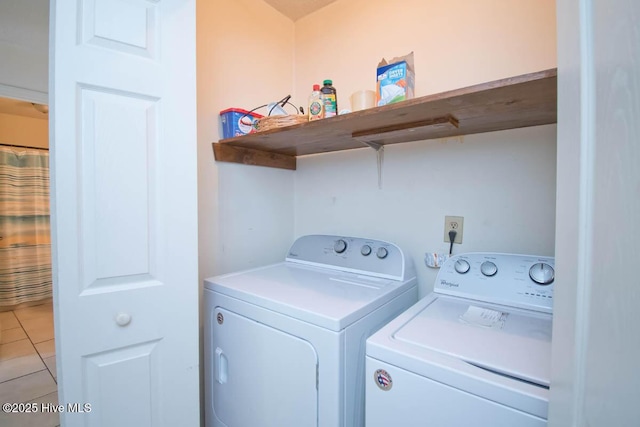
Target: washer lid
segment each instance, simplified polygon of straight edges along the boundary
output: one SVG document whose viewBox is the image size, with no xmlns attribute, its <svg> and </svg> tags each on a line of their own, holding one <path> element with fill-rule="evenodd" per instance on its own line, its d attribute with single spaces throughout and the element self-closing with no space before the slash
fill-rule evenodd
<svg viewBox="0 0 640 427">
<path fill-rule="evenodd" d="M 205 279 L 205 288 L 223 294 L 335 331 L 339 331 L 416 285 L 415 278 L 404 282 L 338 271 L 289 262 L 285 262 L 256 269 Z"/>
<path fill-rule="evenodd" d="M 494 373 L 545 387 L 549 386 L 550 378 L 552 315 L 503 306 L 499 306 L 460 298 L 440 296 L 434 299 L 407 322 L 394 332 L 392 336 L 394 340 L 418 348 L 433 350 L 462 360 L 467 363 Z"/>
</svg>

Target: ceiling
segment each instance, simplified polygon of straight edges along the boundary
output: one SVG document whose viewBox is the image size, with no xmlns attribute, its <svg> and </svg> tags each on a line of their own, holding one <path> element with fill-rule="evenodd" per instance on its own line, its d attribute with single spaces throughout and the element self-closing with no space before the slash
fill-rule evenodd
<svg viewBox="0 0 640 427">
<path fill-rule="evenodd" d="M 28 52 L 28 54 L 44 58 L 48 58 L 49 0 L 28 0 L 10 1 L 0 0 L 0 44 L 9 47 L 15 47 L 17 52 Z M 0 113 L 31 117 L 41 119 L 47 119 L 48 115 L 35 110 L 31 103 L 12 99 L 0 98 Z M 46 62 L 43 62 L 45 70 L 33 69 L 24 71 L 30 75 L 42 72 L 46 73 Z"/>
<path fill-rule="evenodd" d="M 295 21 L 322 8 L 331 3 L 335 2 L 337 0 L 263 0 L 267 3 L 280 12 L 294 21 Z"/>
<path fill-rule="evenodd" d="M 0 43 L 10 45 L 14 45 L 34 51 L 40 54 L 48 55 L 49 5 L 49 0 L 30 0 L 8 1 L 2 0 L 0 3 Z"/>
</svg>

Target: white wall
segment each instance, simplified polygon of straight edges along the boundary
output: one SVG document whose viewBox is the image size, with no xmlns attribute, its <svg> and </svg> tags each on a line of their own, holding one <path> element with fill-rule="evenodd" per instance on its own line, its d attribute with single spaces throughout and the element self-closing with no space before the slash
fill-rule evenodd
<svg viewBox="0 0 640 427">
<path fill-rule="evenodd" d="M 454 245 L 454 253 L 480 251 L 513 252 L 554 255 L 555 185 L 555 124 L 523 129 L 466 136 L 460 140 L 456 138 L 386 146 L 383 167 L 383 189 L 378 189 L 376 155 L 372 149 L 354 150 L 341 153 L 310 156 L 299 159 L 295 190 L 296 234 L 326 233 L 373 237 L 392 241 L 408 251 L 416 263 L 422 295 L 431 290 L 438 270 L 428 269 L 423 262 L 424 252 L 449 248 L 443 241 L 444 215 L 464 216 L 463 245 Z"/>
<path fill-rule="evenodd" d="M 373 87 L 378 59 L 415 51 L 417 96 L 538 70 L 555 67 L 555 2 L 548 0 L 464 2 L 410 1 L 401 4 L 388 0 L 353 1 L 339 0 L 294 24 L 259 0 L 247 0 L 238 2 L 202 1 L 198 3 L 198 38 L 200 253 L 201 278 L 279 260 L 295 235 L 321 232 L 386 238 L 405 246 L 417 263 L 423 293 L 429 291 L 436 273 L 423 266 L 423 252 L 445 248 L 442 238 L 444 215 L 465 216 L 464 243 L 454 251 L 489 250 L 553 255 L 555 213 L 555 125 L 481 135 L 443 141 L 427 141 L 387 147 L 384 164 L 384 188 L 378 191 L 375 153 L 371 149 L 299 158 L 297 172 L 214 162 L 209 142 L 217 140 L 217 112 L 228 107 L 250 107 L 278 98 L 296 88 L 295 102 L 304 104 L 310 85 L 325 78 L 333 78 L 341 96 L 364 87 Z M 371 32 L 374 23 L 396 22 L 380 32 Z"/>
<path fill-rule="evenodd" d="M 19 1 L 0 1 L 0 57 L 2 61 L 0 68 L 0 95 L 15 98 L 46 103 L 48 88 L 48 48 L 49 0 L 21 0 Z"/>
<path fill-rule="evenodd" d="M 48 121 L 46 118 L 38 119 L 10 114 L 0 113 L 0 143 L 25 146 L 37 148 L 48 148 Z"/>
<path fill-rule="evenodd" d="M 469 251 L 497 251 L 554 255 L 556 148 L 555 125 L 468 136 L 461 139 L 425 141 L 386 147 L 383 171 L 383 190 L 377 188 L 376 156 L 373 150 L 367 149 L 300 158 L 295 176 L 295 235 L 319 232 L 374 237 L 390 240 L 406 248 L 417 264 L 422 296 L 430 291 L 437 272 L 424 266 L 424 252 L 443 249 L 444 215 L 456 215 L 465 217 L 463 244 L 454 246 L 454 253 Z M 312 84 L 331 77 L 338 91 L 340 108 L 349 107 L 348 96 L 356 89 L 374 89 L 376 66 L 381 57 L 389 58 L 414 51 L 416 64 L 416 95 L 420 96 L 502 78 L 555 67 L 555 2 L 551 0 L 440 1 L 340 0 L 296 22 L 296 86 L 298 98 L 306 97 Z"/>
<path fill-rule="evenodd" d="M 377 63 L 383 58 L 389 59 L 414 51 L 416 78 L 416 97 L 527 73 L 556 67 L 556 45 L 555 0 L 404 0 L 400 2 L 392 0 L 339 0 L 295 22 L 295 36 L 296 98 L 303 102 L 310 92 L 313 84 L 328 78 L 333 79 L 338 95 L 340 108 L 349 108 L 349 95 L 359 89 L 375 89 Z"/>
<path fill-rule="evenodd" d="M 248 110 L 291 93 L 293 78 L 293 23 L 260 0 L 241 0 L 232 2 L 221 0 L 198 0 L 197 5 L 198 161 L 199 209 L 199 255 L 200 279 L 219 274 L 282 260 L 293 239 L 293 172 L 266 168 L 214 162 L 211 143 L 219 139 L 218 118 L 221 110 L 231 107 L 243 108 Z"/>
</svg>

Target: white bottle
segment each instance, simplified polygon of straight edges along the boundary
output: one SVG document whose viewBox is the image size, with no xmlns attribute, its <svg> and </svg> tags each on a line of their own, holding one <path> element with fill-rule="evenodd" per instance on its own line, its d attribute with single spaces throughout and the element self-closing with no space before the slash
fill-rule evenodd
<svg viewBox="0 0 640 427">
<path fill-rule="evenodd" d="M 309 97 L 308 109 L 308 113 L 309 121 L 316 120 L 324 118 L 324 110 L 323 97 L 318 84 L 314 84 L 313 87 L 313 91 Z"/>
</svg>

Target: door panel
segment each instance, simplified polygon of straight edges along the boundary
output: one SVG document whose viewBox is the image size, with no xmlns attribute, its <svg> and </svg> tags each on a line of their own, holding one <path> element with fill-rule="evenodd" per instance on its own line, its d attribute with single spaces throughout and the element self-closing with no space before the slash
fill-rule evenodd
<svg viewBox="0 0 640 427">
<path fill-rule="evenodd" d="M 82 252 L 86 287 L 103 286 L 113 282 L 112 278 L 137 275 L 138 280 L 150 279 L 157 262 L 152 249 L 157 238 L 157 228 L 153 192 L 158 185 L 153 173 L 158 167 L 154 155 L 154 149 L 157 145 L 157 133 L 154 128 L 157 110 L 157 100 L 147 99 L 140 94 L 106 93 L 95 88 L 81 88 L 80 93 L 80 118 L 82 126 L 79 166 L 82 173 L 82 181 L 79 186 L 81 197 L 80 221 L 84 245 Z"/>
<path fill-rule="evenodd" d="M 153 46 L 155 46 L 158 11 L 159 4 L 155 2 L 131 2 L 119 0 L 86 0 L 82 2 L 83 14 L 82 38 L 85 43 L 93 44 L 115 50 L 149 57 L 153 57 Z"/>
<path fill-rule="evenodd" d="M 51 5 L 51 160 L 55 330 L 60 404 L 91 404 L 91 412 L 79 413 L 66 411 L 60 415 L 64 426 L 199 426 L 197 211 L 195 94 L 195 0 L 57 0 Z"/>
<path fill-rule="evenodd" d="M 316 383 L 317 353 L 309 342 L 218 307 L 211 318 L 213 335 L 212 348 L 213 386 L 214 412 L 219 426 L 235 427 L 252 426 L 306 427 L 317 426 L 317 392 Z"/>
<path fill-rule="evenodd" d="M 89 425 L 99 425 L 149 427 L 161 424 L 161 415 L 158 407 L 152 404 L 158 401 L 158 380 L 161 376 L 158 353 L 159 341 L 154 341 L 133 346 L 85 356 L 83 360 L 83 369 L 84 385 L 87 399 L 91 402 L 94 410 L 99 410 L 100 414 L 99 420 L 92 419 Z M 123 387 L 129 390 L 125 393 L 121 392 Z M 133 394 L 136 399 L 130 399 Z"/>
</svg>

